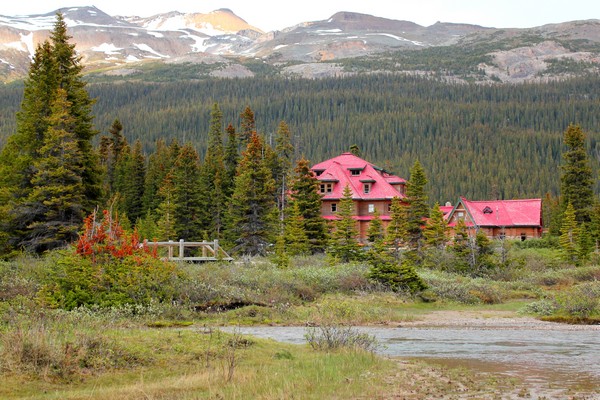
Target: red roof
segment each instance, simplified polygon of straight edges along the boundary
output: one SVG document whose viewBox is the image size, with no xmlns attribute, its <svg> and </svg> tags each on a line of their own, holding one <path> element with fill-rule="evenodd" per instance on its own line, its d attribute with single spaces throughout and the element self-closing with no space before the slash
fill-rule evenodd
<svg viewBox="0 0 600 400">
<path fill-rule="evenodd" d="M 482 201 L 471 201 L 461 197 L 459 204 L 462 203 L 476 226 L 501 226 L 505 227 L 514 226 L 529 226 L 542 227 L 542 217 L 541 199 L 504 200 Z"/>
<path fill-rule="evenodd" d="M 449 213 L 454 209 L 454 206 L 441 206 L 439 207 L 443 214 L 443 215 L 447 215 Z"/>
<path fill-rule="evenodd" d="M 395 197 L 405 198 L 394 185 L 402 185 L 406 183 L 404 179 L 391 174 L 384 170 L 350 153 L 343 153 L 341 155 L 322 162 L 313 166 L 312 169 L 317 175 L 317 179 L 324 182 L 335 182 L 331 193 L 325 193 L 323 199 L 339 199 L 343 197 L 343 190 L 348 184 L 352 192 L 352 198 L 356 200 L 364 200 L 391 199 Z M 371 186 L 368 194 L 364 192 L 364 184 L 369 182 Z"/>
</svg>

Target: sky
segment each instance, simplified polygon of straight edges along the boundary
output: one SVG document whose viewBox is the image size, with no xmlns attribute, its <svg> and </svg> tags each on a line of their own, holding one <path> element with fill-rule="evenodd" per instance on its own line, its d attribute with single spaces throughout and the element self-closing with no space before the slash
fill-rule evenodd
<svg viewBox="0 0 600 400">
<path fill-rule="evenodd" d="M 193 0 L 32 0 L 10 1 L 3 0 L 0 9 L 0 15 L 8 16 L 42 14 L 55 11 L 59 8 L 92 5 L 111 15 L 134 16 L 144 17 L 171 11 L 207 13 L 220 8 L 228 8 L 251 25 L 266 31 L 279 30 L 301 22 L 325 20 L 338 11 L 347 11 L 363 13 L 386 18 L 411 21 L 424 26 L 432 25 L 438 21 L 458 23 L 466 23 L 499 28 L 523 28 L 582 19 L 600 19 L 600 1 L 596 0 L 402 0 Z"/>
</svg>

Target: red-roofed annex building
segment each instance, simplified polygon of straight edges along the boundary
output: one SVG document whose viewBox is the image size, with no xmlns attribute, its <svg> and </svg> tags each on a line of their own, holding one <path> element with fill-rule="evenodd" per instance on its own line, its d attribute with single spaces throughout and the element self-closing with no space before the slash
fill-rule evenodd
<svg viewBox="0 0 600 400">
<path fill-rule="evenodd" d="M 481 201 L 471 201 L 461 197 L 457 204 L 445 217 L 450 227 L 454 227 L 459 219 L 463 219 L 467 227 L 474 230 L 481 229 L 489 238 L 517 238 L 523 240 L 530 238 L 539 238 L 542 234 L 542 208 L 541 199 L 505 200 Z"/>
<path fill-rule="evenodd" d="M 379 212 L 384 228 L 389 224 L 391 203 L 394 197 L 405 199 L 406 180 L 390 173 L 370 163 L 351 153 L 344 153 L 338 156 L 315 165 L 311 168 L 320 183 L 319 190 L 322 195 L 321 215 L 328 220 L 335 220 L 339 202 L 343 195 L 344 188 L 347 184 L 351 190 L 355 206 L 354 218 L 358 223 L 359 239 L 362 243 L 366 240 L 368 227 L 375 211 Z"/>
</svg>

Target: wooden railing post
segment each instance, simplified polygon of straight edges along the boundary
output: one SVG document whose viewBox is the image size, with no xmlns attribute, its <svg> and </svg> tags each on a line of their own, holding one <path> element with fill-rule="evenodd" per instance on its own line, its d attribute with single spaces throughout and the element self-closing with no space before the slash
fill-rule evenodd
<svg viewBox="0 0 600 400">
<path fill-rule="evenodd" d="M 173 257 L 173 246 L 171 244 L 174 242 L 171 240 L 169 240 L 168 251 L 168 257 L 170 261 Z"/>
<path fill-rule="evenodd" d="M 220 240 L 216 239 L 214 241 L 214 257 L 218 259 L 219 257 L 219 241 Z"/>
<path fill-rule="evenodd" d="M 184 239 L 180 239 L 179 244 L 179 257 L 182 261 L 184 257 Z"/>
</svg>

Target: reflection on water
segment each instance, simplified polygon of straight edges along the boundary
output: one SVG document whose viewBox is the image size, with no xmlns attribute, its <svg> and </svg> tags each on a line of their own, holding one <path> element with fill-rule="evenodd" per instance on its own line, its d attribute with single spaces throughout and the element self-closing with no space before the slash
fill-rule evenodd
<svg viewBox="0 0 600 400">
<path fill-rule="evenodd" d="M 381 353 L 385 355 L 420 359 L 424 358 L 449 366 L 463 366 L 480 371 L 517 377 L 532 385 L 539 383 L 581 388 L 591 391 L 600 390 L 600 327 L 577 330 L 534 329 L 526 327 L 518 327 L 511 329 L 429 327 L 429 328 L 410 327 L 392 328 L 360 327 L 360 330 L 375 336 L 383 346 Z M 305 327 L 241 327 L 235 329 L 242 333 L 289 343 L 304 343 Z"/>
</svg>

